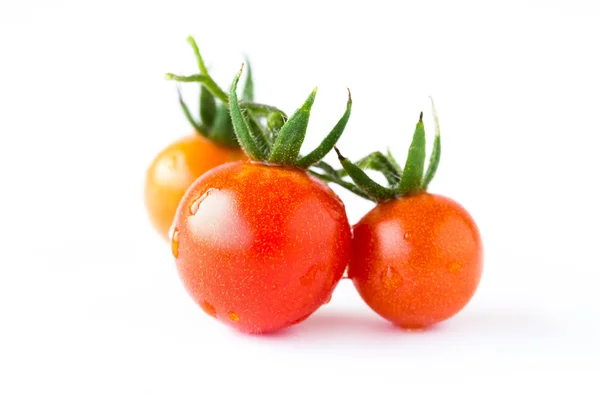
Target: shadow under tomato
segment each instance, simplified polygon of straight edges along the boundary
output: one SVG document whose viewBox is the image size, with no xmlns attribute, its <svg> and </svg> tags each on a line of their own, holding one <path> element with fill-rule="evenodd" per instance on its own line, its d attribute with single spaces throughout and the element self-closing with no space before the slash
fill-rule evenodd
<svg viewBox="0 0 600 400">
<path fill-rule="evenodd" d="M 273 332 L 256 335 L 257 338 L 270 339 L 280 339 L 285 340 L 293 338 L 310 339 L 316 339 L 332 337 L 337 337 L 341 338 L 351 336 L 357 337 L 390 336 L 398 336 L 410 334 L 427 334 L 438 329 L 436 326 L 424 329 L 407 330 L 394 325 L 373 313 L 354 313 L 346 311 L 337 311 L 319 310 L 303 322 L 288 328 Z"/>
<path fill-rule="evenodd" d="M 433 335 L 471 335 L 475 334 L 479 337 L 491 337 L 511 335 L 515 336 L 524 335 L 544 336 L 551 335 L 557 326 L 541 315 L 535 313 L 519 311 L 507 311 L 491 310 L 487 312 L 475 311 L 462 313 L 438 324 L 422 329 L 407 329 L 401 328 L 370 312 L 356 312 L 336 310 L 320 310 L 304 321 L 291 327 L 274 332 L 254 335 L 257 339 L 272 340 L 287 340 L 292 339 L 313 340 L 355 337 L 365 337 L 382 339 L 403 338 Z"/>
</svg>

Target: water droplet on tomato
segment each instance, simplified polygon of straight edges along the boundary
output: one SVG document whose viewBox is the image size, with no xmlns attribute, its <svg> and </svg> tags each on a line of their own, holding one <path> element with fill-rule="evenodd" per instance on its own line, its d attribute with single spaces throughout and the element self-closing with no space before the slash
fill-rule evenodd
<svg viewBox="0 0 600 400">
<path fill-rule="evenodd" d="M 407 240 L 411 237 L 410 233 L 406 232 L 403 237 L 405 237 L 403 238 Z"/>
<path fill-rule="evenodd" d="M 175 227 L 172 234 L 171 243 L 171 247 L 172 253 L 175 258 L 177 258 L 179 254 L 179 230 Z"/>
<path fill-rule="evenodd" d="M 199 209 L 201 204 L 210 194 L 215 192 L 219 190 L 219 189 L 214 188 L 210 188 L 190 205 L 189 210 L 191 215 L 195 215 Z"/>
<path fill-rule="evenodd" d="M 314 264 L 305 275 L 300 278 L 300 283 L 305 286 L 311 285 L 315 280 L 318 271 L 324 269 L 324 265 L 320 264 Z"/>
<path fill-rule="evenodd" d="M 448 267 L 448 271 L 453 274 L 458 274 L 462 270 L 462 266 L 460 262 L 457 261 L 451 262 Z"/>
<path fill-rule="evenodd" d="M 240 320 L 239 316 L 235 313 L 233 312 L 229 312 L 228 315 L 229 319 L 234 322 L 238 322 Z"/>
<path fill-rule="evenodd" d="M 326 206 L 324 208 L 332 219 L 336 221 L 342 221 L 347 218 L 345 214 L 346 213 L 343 213 L 344 208 L 342 203 L 342 207 Z"/>
<path fill-rule="evenodd" d="M 207 301 L 205 300 L 200 303 L 200 305 L 201 309 L 209 315 L 213 317 L 216 317 L 216 308 Z"/>
<path fill-rule="evenodd" d="M 332 294 L 334 292 L 330 292 L 327 297 L 323 303 L 323 305 L 324 305 L 328 304 L 331 300 L 332 298 Z"/>
<path fill-rule="evenodd" d="M 383 270 L 380 277 L 381 282 L 384 289 L 388 290 L 392 290 L 397 288 L 402 285 L 403 279 L 401 275 L 394 267 L 389 266 Z"/>
</svg>

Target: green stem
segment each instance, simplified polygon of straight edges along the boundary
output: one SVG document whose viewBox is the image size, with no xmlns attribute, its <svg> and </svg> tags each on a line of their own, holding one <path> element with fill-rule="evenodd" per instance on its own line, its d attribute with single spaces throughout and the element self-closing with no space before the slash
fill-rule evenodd
<svg viewBox="0 0 600 400">
<path fill-rule="evenodd" d="M 340 178 L 341 178 L 340 172 L 336 170 L 330 165 L 324 161 L 319 161 L 312 166 L 318 168 L 319 168 L 327 174 L 333 177 Z"/>
</svg>

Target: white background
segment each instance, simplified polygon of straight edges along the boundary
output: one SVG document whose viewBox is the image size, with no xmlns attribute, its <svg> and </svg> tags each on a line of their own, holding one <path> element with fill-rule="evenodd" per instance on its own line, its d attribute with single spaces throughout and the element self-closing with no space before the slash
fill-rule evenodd
<svg viewBox="0 0 600 400">
<path fill-rule="evenodd" d="M 336 398 L 540 398 L 548 394 L 577 399 L 600 398 L 597 380 L 600 364 L 599 256 L 598 163 L 600 92 L 600 9 L 596 1 L 504 1 L 320 2 L 212 1 L 1 1 L 0 6 L 0 399 L 105 399 Z M 389 145 L 402 160 L 420 111 L 425 111 L 427 133 L 433 132 L 427 96 L 435 98 L 442 129 L 443 154 L 438 175 L 429 190 L 455 198 L 471 212 L 482 232 L 485 248 L 484 277 L 472 302 L 454 318 L 426 332 L 408 333 L 393 328 L 364 305 L 348 280 L 341 283 L 331 302 L 303 324 L 278 334 L 261 337 L 240 335 L 208 318 L 184 293 L 167 246 L 147 223 L 142 198 L 144 171 L 156 152 L 190 130 L 177 104 L 175 84 L 162 79 L 166 72 L 195 73 L 195 59 L 184 38 L 194 34 L 219 83 L 227 87 L 246 53 L 254 63 L 257 101 L 276 104 L 291 113 L 315 86 L 320 86 L 305 148 L 315 145 L 343 112 L 347 86 L 353 91 L 353 115 L 339 146 L 352 159 Z M 346 203 L 351 223 L 356 222 L 372 205 L 336 188 Z M 186 97 L 192 98 L 198 88 L 184 85 Z"/>
</svg>

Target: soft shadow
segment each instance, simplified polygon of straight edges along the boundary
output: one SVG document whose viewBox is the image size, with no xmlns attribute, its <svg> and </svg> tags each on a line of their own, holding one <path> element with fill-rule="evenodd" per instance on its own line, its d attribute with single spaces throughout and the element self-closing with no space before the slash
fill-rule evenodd
<svg viewBox="0 0 600 400">
<path fill-rule="evenodd" d="M 428 334 L 439 330 L 435 326 L 427 329 L 411 330 L 403 329 L 392 324 L 384 319 L 373 313 L 354 313 L 346 311 L 335 311 L 319 310 L 306 320 L 289 328 L 270 333 L 256 335 L 257 338 L 268 339 L 280 339 L 284 340 L 292 338 L 296 339 L 300 338 L 304 340 L 309 339 L 339 338 L 358 337 L 374 337 Z"/>
<path fill-rule="evenodd" d="M 487 311 L 481 310 L 460 313 L 452 318 L 439 324 L 439 330 L 447 332 L 474 332 L 479 335 L 486 336 L 511 335 L 516 336 L 550 336 L 560 330 L 560 321 L 552 319 L 541 313 L 529 310 L 496 310 Z"/>
<path fill-rule="evenodd" d="M 338 339 L 366 338 L 380 340 L 388 340 L 392 338 L 404 338 L 433 335 L 443 335 L 473 337 L 474 335 L 479 338 L 517 336 L 542 337 L 554 335 L 560 327 L 557 321 L 553 321 L 542 315 L 530 312 L 491 310 L 487 312 L 481 311 L 463 312 L 448 320 L 424 329 L 404 329 L 392 324 L 374 313 L 366 313 L 335 310 L 320 310 L 304 321 L 291 327 L 270 333 L 251 335 L 259 340 L 279 340 L 300 339 L 304 341 Z"/>
</svg>

